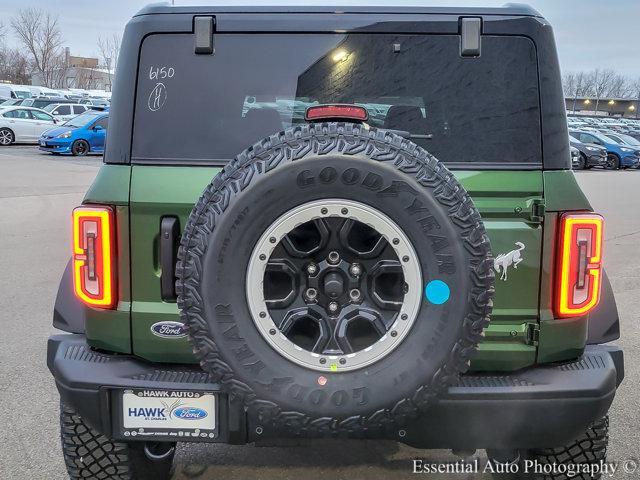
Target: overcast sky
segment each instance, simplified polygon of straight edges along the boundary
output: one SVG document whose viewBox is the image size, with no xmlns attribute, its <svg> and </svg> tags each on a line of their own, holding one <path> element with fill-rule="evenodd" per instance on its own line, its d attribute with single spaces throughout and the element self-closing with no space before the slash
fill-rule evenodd
<svg viewBox="0 0 640 480">
<path fill-rule="evenodd" d="M 529 0 L 528 3 L 542 13 L 554 27 L 562 71 L 590 70 L 596 68 L 612 68 L 621 73 L 640 78 L 640 0 Z M 73 55 L 90 56 L 97 54 L 96 42 L 98 35 L 109 35 L 115 32 L 122 32 L 126 23 L 141 7 L 150 2 L 142 0 L 0 0 L 0 18 L 5 24 L 21 8 L 32 6 L 43 8 L 58 14 L 66 45 L 70 46 Z M 402 3 L 435 5 L 502 6 L 507 0 L 482 0 L 478 1 L 456 0 L 450 2 L 434 0 L 411 1 Z M 208 1 L 175 0 L 176 5 L 193 4 L 206 4 Z M 279 4 L 300 3 L 316 3 L 303 0 L 294 1 L 280 0 Z M 323 0 L 320 4 L 339 4 L 339 1 Z M 367 0 L 362 4 L 377 4 L 378 0 Z M 229 0 L 229 3 L 245 3 L 240 0 Z M 392 0 L 381 3 L 394 3 Z"/>
</svg>

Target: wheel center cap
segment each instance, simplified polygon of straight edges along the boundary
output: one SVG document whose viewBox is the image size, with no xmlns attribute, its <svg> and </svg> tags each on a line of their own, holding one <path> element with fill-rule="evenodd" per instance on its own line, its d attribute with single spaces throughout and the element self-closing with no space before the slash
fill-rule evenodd
<svg viewBox="0 0 640 480">
<path fill-rule="evenodd" d="M 342 277 L 339 273 L 335 272 L 330 272 L 325 275 L 323 285 L 325 294 L 332 299 L 336 299 L 341 296 L 344 292 L 344 282 Z"/>
</svg>

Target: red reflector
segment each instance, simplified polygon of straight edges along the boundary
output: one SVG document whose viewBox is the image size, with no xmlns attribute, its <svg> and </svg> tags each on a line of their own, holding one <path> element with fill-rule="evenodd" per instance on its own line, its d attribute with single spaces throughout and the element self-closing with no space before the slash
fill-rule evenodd
<svg viewBox="0 0 640 480">
<path fill-rule="evenodd" d="M 561 216 L 559 233 L 555 312 L 557 317 L 570 317 L 584 315 L 594 308 L 599 302 L 601 282 L 602 250 L 604 218 L 596 214 L 586 213 L 584 214 L 565 214 Z"/>
<path fill-rule="evenodd" d="M 104 206 L 87 206 L 76 207 L 73 212 L 73 267 L 74 291 L 78 298 L 88 305 L 95 307 L 108 308 L 113 308 L 116 302 L 115 294 L 114 249 L 114 213 L 112 208 Z"/>
<path fill-rule="evenodd" d="M 332 119 L 345 119 L 361 121 L 366 121 L 368 118 L 368 112 L 365 107 L 347 104 L 335 104 L 333 105 L 320 105 L 307 108 L 305 116 L 306 121 Z"/>
</svg>

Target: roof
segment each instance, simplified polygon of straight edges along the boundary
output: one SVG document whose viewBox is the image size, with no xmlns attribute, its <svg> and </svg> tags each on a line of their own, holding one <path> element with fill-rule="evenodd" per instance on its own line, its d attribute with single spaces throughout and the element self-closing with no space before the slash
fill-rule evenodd
<svg viewBox="0 0 640 480">
<path fill-rule="evenodd" d="M 145 6 L 136 15 L 180 13 L 186 14 L 221 13 L 326 13 L 361 14 L 368 13 L 391 14 L 428 14 L 522 16 L 542 17 L 540 13 L 528 5 L 515 3 L 508 3 L 501 7 L 435 7 L 426 5 L 426 1 L 414 0 L 384 0 L 380 1 L 370 0 L 370 6 L 360 0 L 333 0 L 332 4 L 328 5 L 320 0 L 282 0 L 273 2 L 256 0 L 235 3 L 233 0 L 205 2 L 191 5 L 172 5 L 168 2 L 156 3 Z"/>
</svg>

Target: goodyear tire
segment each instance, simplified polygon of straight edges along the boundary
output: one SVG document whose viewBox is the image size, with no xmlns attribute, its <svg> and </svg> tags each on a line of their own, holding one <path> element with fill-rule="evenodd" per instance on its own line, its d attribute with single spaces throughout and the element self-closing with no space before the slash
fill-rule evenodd
<svg viewBox="0 0 640 480">
<path fill-rule="evenodd" d="M 130 480 L 168 480 L 173 474 L 174 444 L 168 444 L 146 445 L 152 455 L 163 453 L 154 460 L 150 460 L 144 452 L 145 443 L 141 442 L 133 442 L 129 443 L 114 441 L 87 425 L 74 409 L 61 403 L 60 410 L 60 422 L 62 450 L 68 474 L 71 479 Z M 155 448 L 159 449 L 156 453 Z"/>
<path fill-rule="evenodd" d="M 466 369 L 489 320 L 495 286 L 489 242 L 479 214 L 468 194 L 441 162 L 415 144 L 388 131 L 372 129 L 349 123 L 324 123 L 292 127 L 259 142 L 240 154 L 210 183 L 192 211 L 181 240 L 177 270 L 178 305 L 201 368 L 215 376 L 234 400 L 245 403 L 253 432 L 316 436 L 348 432 L 352 435 L 394 428 L 417 416 Z M 260 306 L 282 304 L 267 292 L 284 271 L 291 271 L 292 303 L 301 306 L 286 313 L 283 322 L 273 320 L 277 314 Z M 372 344 L 356 350 L 346 332 L 370 329 L 377 331 Z M 308 317 L 291 338 L 284 326 L 301 308 Z M 320 339 L 303 349 L 296 342 L 315 327 L 317 321 Z M 316 215 L 300 227 L 300 212 Z M 396 316 L 386 323 L 379 320 L 395 308 Z M 359 225 L 354 243 L 348 244 L 354 225 Z M 398 301 L 387 301 L 387 291 L 396 293 Z M 333 297 L 340 313 L 329 313 Z M 292 258 L 272 259 L 289 251 Z M 304 229 L 314 224 L 319 234 Z M 288 221 L 294 229 L 282 231 Z M 267 278 L 273 267 L 279 274 Z M 319 308 L 327 314 L 313 317 Z M 352 230 L 343 235 L 347 222 Z M 327 327 L 333 333 L 322 337 Z"/>
<path fill-rule="evenodd" d="M 522 474 L 519 478 L 530 478 L 536 480 L 567 480 L 571 479 L 586 480 L 596 480 L 602 477 L 600 472 L 592 475 L 584 471 L 584 467 L 597 465 L 601 462 L 606 462 L 606 456 L 608 441 L 609 418 L 606 416 L 593 422 L 581 436 L 571 443 L 565 446 L 553 448 L 526 450 L 520 453 L 522 461 L 527 460 L 533 461 L 540 465 L 539 472 L 527 475 Z M 566 472 L 579 472 L 574 475 Z M 525 471 L 523 466 L 520 471 Z"/>
</svg>

